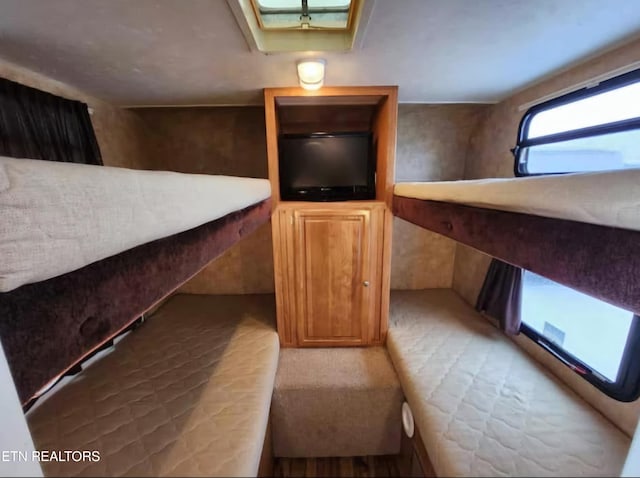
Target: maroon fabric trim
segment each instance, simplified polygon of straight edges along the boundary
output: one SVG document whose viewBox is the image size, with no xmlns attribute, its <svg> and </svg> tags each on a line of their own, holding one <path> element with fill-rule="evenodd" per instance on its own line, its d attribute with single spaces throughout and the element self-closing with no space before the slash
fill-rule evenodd
<svg viewBox="0 0 640 478">
<path fill-rule="evenodd" d="M 184 232 L 145 244 L 74 271 L 45 281 L 26 285 L 6 293 L 0 293 L 0 337 L 21 402 L 26 403 L 47 383 L 79 362 L 89 353 L 127 326 L 194 275 L 210 262 L 243 237 L 254 231 L 270 218 L 271 200 L 265 201 Z"/>
<path fill-rule="evenodd" d="M 453 239 L 509 263 L 526 269 L 635 313 L 640 313 L 640 232 L 629 230 L 525 214 L 479 208 L 449 203 L 394 196 L 393 207 L 394 215 L 420 226 Z"/>
</svg>

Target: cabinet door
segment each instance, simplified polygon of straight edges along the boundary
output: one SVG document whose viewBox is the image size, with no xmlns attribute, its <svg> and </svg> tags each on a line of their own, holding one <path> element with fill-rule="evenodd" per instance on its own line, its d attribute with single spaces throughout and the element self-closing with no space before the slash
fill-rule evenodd
<svg viewBox="0 0 640 478">
<path fill-rule="evenodd" d="M 295 211 L 295 240 L 296 284 L 298 288 L 298 320 L 297 327 L 298 345 L 322 346 L 339 345 L 360 345 L 368 343 L 371 310 L 372 268 L 370 211 L 362 209 L 337 211 Z"/>
</svg>

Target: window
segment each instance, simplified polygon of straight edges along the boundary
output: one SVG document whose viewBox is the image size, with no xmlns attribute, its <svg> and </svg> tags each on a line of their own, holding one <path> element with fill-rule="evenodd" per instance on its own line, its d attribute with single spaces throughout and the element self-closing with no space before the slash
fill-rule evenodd
<svg viewBox="0 0 640 478">
<path fill-rule="evenodd" d="M 346 30 L 349 26 L 350 17 L 352 12 L 352 0 L 252 0 L 261 28 L 266 30 L 283 29 L 296 29 L 300 30 L 313 29 L 336 30 Z"/>
<path fill-rule="evenodd" d="M 640 168 L 640 89 L 640 69 L 534 106 L 526 112 L 520 124 L 517 144 L 514 150 L 516 176 L 555 174 Z M 640 396 L 640 318 L 632 313 L 527 271 L 523 271 L 522 284 L 521 331 L 588 381 L 610 396 L 622 401 L 632 401 Z"/>
<path fill-rule="evenodd" d="M 640 320 L 630 312 L 569 288 L 523 269 L 521 314 L 522 322 L 521 331 L 594 385 L 612 397 L 624 401 L 632 401 L 640 395 L 640 364 L 637 358 L 640 351 Z"/>
<path fill-rule="evenodd" d="M 626 74 L 577 91 L 532 107 L 525 114 L 520 125 L 517 144 L 513 151 L 515 156 L 515 172 L 517 176 L 628 169 L 640 167 L 640 116 L 640 69 Z"/>
</svg>

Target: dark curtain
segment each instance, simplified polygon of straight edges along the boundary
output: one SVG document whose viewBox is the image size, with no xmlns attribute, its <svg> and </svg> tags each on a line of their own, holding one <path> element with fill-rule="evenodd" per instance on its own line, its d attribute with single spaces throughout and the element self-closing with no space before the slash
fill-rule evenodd
<svg viewBox="0 0 640 478">
<path fill-rule="evenodd" d="M 0 78 L 0 156 L 102 165 L 102 161 L 99 148 L 91 122 L 87 105 L 81 102 L 66 99 L 4 79 Z"/>
<path fill-rule="evenodd" d="M 498 320 L 501 328 L 506 334 L 517 335 L 520 331 L 521 315 L 522 269 L 493 258 L 477 301 L 476 309 Z"/>
</svg>

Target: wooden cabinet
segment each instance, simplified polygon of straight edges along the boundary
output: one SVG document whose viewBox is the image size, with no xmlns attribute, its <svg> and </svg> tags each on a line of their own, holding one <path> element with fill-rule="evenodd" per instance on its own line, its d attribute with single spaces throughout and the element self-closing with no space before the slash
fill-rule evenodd
<svg viewBox="0 0 640 478">
<path fill-rule="evenodd" d="M 377 308 L 375 302 L 381 279 L 377 266 L 380 262 L 382 252 L 379 237 L 380 228 L 376 226 L 385 210 L 379 207 L 330 210 L 307 209 L 293 211 L 293 256 L 286 259 L 294 261 L 294 277 L 297 311 L 297 342 L 299 346 L 348 345 L 363 345 L 371 343 L 373 339 L 371 334 Z"/>
<path fill-rule="evenodd" d="M 389 302 L 392 218 L 391 207 L 393 192 L 397 111 L 397 87 L 333 87 L 311 92 L 295 88 L 265 88 L 265 112 L 268 160 L 274 210 L 272 217 L 277 323 L 281 345 L 285 347 L 356 346 L 383 344 L 386 338 Z M 322 203 L 282 200 L 280 193 L 278 138 L 280 134 L 316 132 L 314 131 L 370 132 L 373 138 L 376 174 L 375 200 Z"/>
<path fill-rule="evenodd" d="M 316 206 L 281 205 L 273 218 L 276 281 L 278 312 L 278 327 L 283 345 L 310 346 L 346 346 L 367 345 L 380 342 L 381 304 L 380 295 L 383 285 L 383 228 L 386 212 L 384 202 L 372 202 L 356 206 L 351 203 L 336 203 L 320 208 Z"/>
<path fill-rule="evenodd" d="M 371 235 L 369 210 L 348 210 L 329 213 L 316 211 L 296 211 L 295 219 L 294 259 L 296 263 L 298 310 L 297 336 L 299 345 L 313 344 L 318 345 L 324 342 L 339 342 L 357 345 L 367 342 L 369 294 L 366 286 L 370 285 L 370 249 Z"/>
</svg>

